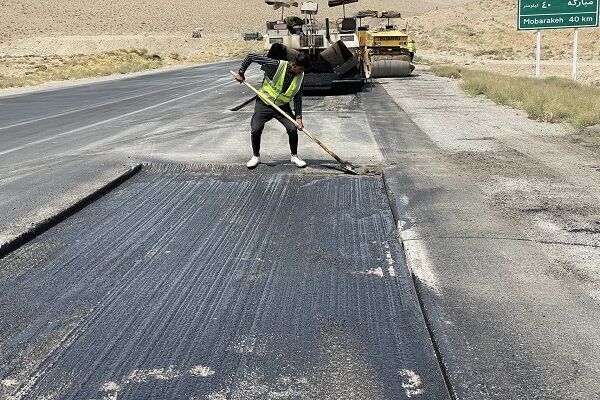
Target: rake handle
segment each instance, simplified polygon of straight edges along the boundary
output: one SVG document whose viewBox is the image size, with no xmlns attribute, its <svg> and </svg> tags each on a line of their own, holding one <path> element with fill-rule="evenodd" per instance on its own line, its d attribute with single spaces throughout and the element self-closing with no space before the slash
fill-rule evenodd
<svg viewBox="0 0 600 400">
<path fill-rule="evenodd" d="M 281 114 L 286 118 L 295 124 L 296 122 L 292 117 L 285 112 L 251 85 L 244 81 L 243 83 L 261 98 L 265 102 L 277 110 Z M 316 143 L 331 156 L 342 165 L 345 162 L 342 160 L 334 153 L 329 149 L 313 134 L 305 128 L 299 129 L 303 132 L 312 140 Z M 230 70 L 230 72 L 235 78 L 237 74 L 233 71 Z"/>
</svg>

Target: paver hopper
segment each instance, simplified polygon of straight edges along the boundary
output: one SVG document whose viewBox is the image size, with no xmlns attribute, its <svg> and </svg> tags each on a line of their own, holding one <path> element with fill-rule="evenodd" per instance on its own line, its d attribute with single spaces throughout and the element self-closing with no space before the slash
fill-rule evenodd
<svg viewBox="0 0 600 400">
<path fill-rule="evenodd" d="M 277 21 L 267 21 L 267 31 L 265 47 L 269 57 L 280 59 L 290 59 L 299 52 L 308 54 L 311 64 L 310 72 L 305 75 L 304 90 L 308 92 L 322 91 L 345 92 L 356 92 L 362 90 L 363 78 L 359 56 L 359 44 L 355 18 L 346 18 L 344 8 L 344 17 L 337 20 L 335 24 L 326 19 L 324 26 L 317 20 L 318 4 L 309 0 L 301 4 L 302 17 L 290 16 Z M 355 2 L 359 0 L 333 0 L 328 3 L 331 7 Z M 277 5 L 270 1 L 266 0 L 268 4 Z"/>
</svg>

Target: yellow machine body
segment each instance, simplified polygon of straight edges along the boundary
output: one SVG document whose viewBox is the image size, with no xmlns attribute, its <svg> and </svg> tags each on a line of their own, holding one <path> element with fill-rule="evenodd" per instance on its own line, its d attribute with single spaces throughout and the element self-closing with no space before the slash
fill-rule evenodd
<svg viewBox="0 0 600 400">
<path fill-rule="evenodd" d="M 408 35 L 405 31 L 401 30 L 391 30 L 387 31 L 366 31 L 365 45 L 368 47 L 379 48 L 406 48 L 408 43 Z"/>
<path fill-rule="evenodd" d="M 358 32 L 360 47 L 360 52 L 363 65 L 364 74 L 366 78 L 399 77 L 404 77 L 410 75 L 414 69 L 408 48 L 409 36 L 406 30 L 388 25 L 384 28 L 376 29 L 371 29 L 359 28 Z"/>
</svg>

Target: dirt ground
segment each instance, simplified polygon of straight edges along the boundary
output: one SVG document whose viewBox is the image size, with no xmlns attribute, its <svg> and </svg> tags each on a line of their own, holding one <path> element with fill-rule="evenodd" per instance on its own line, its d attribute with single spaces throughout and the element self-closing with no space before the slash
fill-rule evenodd
<svg viewBox="0 0 600 400">
<path fill-rule="evenodd" d="M 45 69 L 64 65 L 77 59 L 82 55 L 89 55 L 112 51 L 116 49 L 146 49 L 150 52 L 160 55 L 165 67 L 188 63 L 201 63 L 212 62 L 241 57 L 250 52 L 261 52 L 264 46 L 262 42 L 252 41 L 245 41 L 225 35 L 209 35 L 199 39 L 193 39 L 187 35 L 154 35 L 86 36 L 42 37 L 23 39 L 17 39 L 7 44 L 0 45 L 0 76 L 13 77 L 23 76 L 34 73 L 41 68 Z M 76 47 L 77 53 L 72 52 Z"/>
<path fill-rule="evenodd" d="M 489 201 L 507 216 L 523 223 L 531 239 L 537 241 L 582 243 L 592 245 L 575 248 L 567 254 L 554 254 L 557 259 L 571 259 L 580 273 L 590 277 L 590 293 L 598 293 L 600 289 L 600 254 L 597 248 L 600 244 L 600 205 L 597 200 L 600 196 L 600 125 L 579 130 L 568 125 L 539 122 L 528 119 L 524 112 L 495 104 L 482 96 L 470 97 L 463 93 L 456 80 L 434 76 L 428 71 L 420 70 L 417 79 L 385 80 L 386 89 L 419 126 L 436 144 L 444 155 L 455 161 L 462 174 L 473 177 L 489 197 Z"/>
<path fill-rule="evenodd" d="M 262 0 L 243 1 L 239 0 L 221 1 L 155 0 L 80 0 L 76 2 L 68 0 L 1 0 L 0 5 L 0 13 L 4 22 L 0 25 L 0 41 L 11 39 L 36 37 L 120 35 L 190 33 L 193 28 L 203 27 L 206 33 L 237 33 L 249 31 L 264 32 L 266 20 L 280 18 L 281 10 L 274 10 Z M 397 9 L 407 16 L 422 14 L 428 11 L 463 3 L 468 0 L 408 0 L 401 3 L 391 0 L 362 0 L 346 7 L 347 13 L 352 14 L 361 9 Z M 319 4 L 321 17 L 339 18 L 342 13 L 341 7 L 329 8 L 326 0 L 314 0 Z M 298 8 L 292 8 L 291 13 L 299 14 Z"/>
<path fill-rule="evenodd" d="M 138 0 L 134 4 L 123 0 L 109 1 L 83 0 L 75 4 L 66 0 L 2 0 L 0 6 L 3 22 L 0 26 L 0 76 L 18 76 L 32 72 L 40 65 L 67 62 L 69 57 L 81 54 L 91 54 L 127 48 L 142 48 L 162 56 L 167 65 L 194 62 L 206 62 L 237 58 L 251 51 L 263 51 L 263 42 L 246 42 L 241 39 L 244 32 L 264 32 L 265 20 L 280 18 L 281 11 L 272 9 L 260 0 L 254 0 L 249 8 L 246 2 L 230 1 L 225 13 L 222 3 L 191 2 L 180 0 Z M 530 76 L 534 74 L 535 35 L 531 32 L 517 32 L 516 27 L 516 6 L 513 0 L 483 0 L 407 1 L 400 4 L 391 0 L 362 0 L 346 7 L 349 16 L 362 9 L 395 9 L 402 12 L 403 18 L 395 23 L 406 27 L 417 40 L 417 56 L 424 62 L 448 62 L 479 69 L 516 75 Z M 543 31 L 542 75 L 571 76 L 572 54 L 572 29 Z M 580 30 L 579 68 L 578 75 L 581 82 L 600 86 L 600 29 L 589 28 Z M 328 8 L 326 0 L 318 0 L 321 19 L 340 17 L 341 8 Z M 190 33 L 196 26 L 204 29 L 202 39 L 193 39 Z M 297 9 L 285 10 L 286 15 L 298 13 Z"/>
<path fill-rule="evenodd" d="M 244 32 L 265 32 L 265 21 L 280 18 L 281 11 L 272 9 L 261 0 L 254 0 L 249 8 L 247 2 L 230 1 L 225 12 L 222 2 L 192 2 L 180 0 L 97 1 L 85 0 L 74 3 L 66 0 L 0 0 L 0 13 L 3 17 L 3 22 L 0 26 L 0 76 L 16 77 L 31 73 L 41 66 L 51 67 L 67 62 L 81 53 L 86 55 L 128 48 L 144 49 L 160 55 L 169 64 L 193 62 L 209 62 L 240 57 L 249 52 L 263 51 L 263 42 L 246 42 L 241 39 Z M 464 3 L 468 0 L 422 1 L 410 0 L 402 3 L 400 10 L 406 18 L 433 10 Z M 390 0 L 364 0 L 346 7 L 349 16 L 361 9 L 398 9 L 398 4 Z M 320 19 L 341 17 L 341 7 L 329 8 L 326 0 L 316 0 L 320 7 Z M 196 39 L 191 37 L 192 30 L 198 27 L 204 28 L 202 38 Z M 298 9 L 285 10 L 286 15 L 299 13 Z"/>
<path fill-rule="evenodd" d="M 424 15 L 409 18 L 409 29 L 416 36 L 417 48 L 417 55 L 430 62 L 453 63 L 463 66 L 511 75 L 528 76 L 535 76 L 535 50 L 536 46 L 535 31 L 517 31 L 516 2 L 511 0 L 479 0 L 442 10 L 432 11 Z M 553 76 L 570 77 L 572 70 L 573 38 L 573 29 L 560 29 L 542 31 L 542 76 Z M 581 82 L 594 85 L 600 85 L 600 28 L 582 28 L 579 33 L 578 64 L 578 77 Z"/>
<path fill-rule="evenodd" d="M 421 62 L 428 63 L 455 64 L 465 68 L 489 71 L 506 75 L 535 77 L 535 58 L 515 60 L 497 60 L 485 58 L 478 58 L 446 53 L 440 53 L 430 50 L 422 50 L 418 52 Z M 579 82 L 591 85 L 600 86 L 600 60 L 595 60 L 589 61 L 583 60 L 579 60 L 577 64 L 577 78 Z M 541 60 L 541 77 L 555 76 L 567 78 L 572 78 L 573 65 L 572 60 Z"/>
</svg>

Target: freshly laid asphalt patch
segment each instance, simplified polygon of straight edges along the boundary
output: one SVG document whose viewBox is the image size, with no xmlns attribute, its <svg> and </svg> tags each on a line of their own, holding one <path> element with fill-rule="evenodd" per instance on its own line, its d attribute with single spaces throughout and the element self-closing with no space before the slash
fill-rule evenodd
<svg viewBox="0 0 600 400">
<path fill-rule="evenodd" d="M 289 166 L 265 167 L 249 172 L 237 167 L 201 168 L 166 166 L 147 168 L 120 187 L 0 261 L 0 398 L 113 399 L 212 399 L 445 399 L 449 398 L 404 260 L 380 176 L 353 177 L 294 170 Z"/>
</svg>

